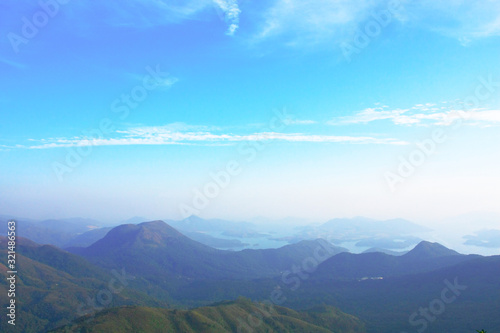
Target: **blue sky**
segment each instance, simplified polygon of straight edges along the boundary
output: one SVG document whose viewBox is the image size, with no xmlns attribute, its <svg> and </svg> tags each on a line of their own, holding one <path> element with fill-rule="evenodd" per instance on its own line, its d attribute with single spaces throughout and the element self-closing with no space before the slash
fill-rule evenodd
<svg viewBox="0 0 500 333">
<path fill-rule="evenodd" d="M 276 218 L 291 216 L 323 220 L 335 217 L 363 215 L 378 218 L 403 217 L 426 222 L 472 211 L 499 212 L 500 185 L 498 148 L 500 116 L 500 4 L 495 1 L 416 1 L 276 0 L 263 2 L 227 0 L 143 0 L 109 1 L 97 4 L 75 0 L 25 1 L 5 0 L 0 6 L 0 162 L 1 213 L 32 217 L 57 217 L 80 216 L 114 220 L 137 215 L 152 218 L 181 218 L 190 212 L 205 217 L 248 219 L 256 215 Z M 228 173 L 227 182 L 215 182 L 213 174 Z M 229 174 L 228 163 L 238 171 Z"/>
</svg>

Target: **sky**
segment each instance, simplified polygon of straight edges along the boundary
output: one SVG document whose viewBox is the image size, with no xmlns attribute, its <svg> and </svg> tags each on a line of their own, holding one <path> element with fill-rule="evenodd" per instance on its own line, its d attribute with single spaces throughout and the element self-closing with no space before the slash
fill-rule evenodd
<svg viewBox="0 0 500 333">
<path fill-rule="evenodd" d="M 0 5 L 0 213 L 35 218 L 89 217 L 104 220 L 125 219 L 134 216 L 178 219 L 192 215 L 244 220 L 259 216 L 277 219 L 289 216 L 324 221 L 336 217 L 406 218 L 426 224 L 469 212 L 500 213 L 499 145 L 500 141 L 500 1 L 273 0 L 269 1 L 219 0 L 134 0 L 93 2 L 74 0 L 4 0 Z"/>
</svg>

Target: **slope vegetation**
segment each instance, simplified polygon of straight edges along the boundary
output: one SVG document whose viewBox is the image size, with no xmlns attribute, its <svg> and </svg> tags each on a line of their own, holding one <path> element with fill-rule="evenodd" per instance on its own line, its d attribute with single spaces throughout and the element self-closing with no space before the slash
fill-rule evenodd
<svg viewBox="0 0 500 333">
<path fill-rule="evenodd" d="M 70 325 L 56 329 L 53 333 L 86 332 L 109 332 L 120 333 L 132 332 L 165 333 L 174 332 L 193 333 L 202 332 L 206 333 L 257 332 L 341 333 L 358 333 L 365 332 L 363 324 L 355 317 L 345 314 L 334 308 L 325 306 L 319 307 L 307 312 L 299 312 L 282 307 L 270 307 L 263 304 L 252 303 L 248 300 L 241 298 L 233 302 L 225 302 L 210 306 L 189 310 L 171 310 L 155 308 L 137 307 L 126 307 L 109 309 L 100 313 L 92 320 L 81 319 Z"/>
</svg>

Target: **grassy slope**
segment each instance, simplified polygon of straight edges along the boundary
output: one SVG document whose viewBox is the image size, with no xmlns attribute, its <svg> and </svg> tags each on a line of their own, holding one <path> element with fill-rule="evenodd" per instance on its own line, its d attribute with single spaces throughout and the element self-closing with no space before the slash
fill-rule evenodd
<svg viewBox="0 0 500 333">
<path fill-rule="evenodd" d="M 108 290 L 109 281 L 113 279 L 113 275 L 90 264 L 83 259 L 51 246 L 41 246 L 29 243 L 25 245 L 18 244 L 16 257 L 18 273 L 16 291 L 17 318 L 15 327 L 9 326 L 4 318 L 0 321 L 0 332 L 40 332 L 66 324 L 79 316 L 78 308 L 81 303 L 85 304 L 88 298 L 94 298 L 100 290 Z M 113 296 L 109 306 L 136 305 L 164 306 L 165 303 L 157 302 L 152 298 L 131 289 L 127 287 Z M 8 302 L 7 293 L 8 287 L 6 262 L 7 254 L 4 237 L 0 242 L 1 247 L 0 254 L 0 304 L 3 308 Z M 89 307 L 84 307 L 81 312 L 91 311 Z"/>
<path fill-rule="evenodd" d="M 59 329 L 53 332 L 111 332 L 115 333 L 126 332 L 181 332 L 188 333 L 203 332 L 207 333 L 242 332 L 251 332 L 244 326 L 251 327 L 252 332 L 295 332 L 326 333 L 330 332 L 355 333 L 365 332 L 363 324 L 356 318 L 331 307 L 320 307 L 308 312 L 297 312 L 293 310 L 281 307 L 269 308 L 241 298 L 233 302 L 224 302 L 217 305 L 209 306 L 187 311 L 140 307 L 126 307 L 109 309 L 101 312 L 94 319 L 86 321 L 85 317 L 80 319 L 73 324 Z M 253 321 L 247 319 L 252 315 Z M 259 323 L 259 318 L 263 319 Z"/>
</svg>

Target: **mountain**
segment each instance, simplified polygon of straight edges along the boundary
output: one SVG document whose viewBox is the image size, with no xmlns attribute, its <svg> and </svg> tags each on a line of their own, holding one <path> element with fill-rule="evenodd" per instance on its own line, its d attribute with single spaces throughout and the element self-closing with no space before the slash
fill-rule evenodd
<svg viewBox="0 0 500 333">
<path fill-rule="evenodd" d="M 406 274 L 399 274 L 397 256 L 391 275 L 378 279 L 380 272 L 375 271 L 378 257 L 390 257 L 379 252 L 368 255 L 357 255 L 353 259 L 359 263 L 359 275 L 352 274 L 353 278 L 342 278 L 341 274 L 336 278 L 321 276 L 322 266 L 328 264 L 335 258 L 354 255 L 343 253 L 335 256 L 320 264 L 316 271 L 290 270 L 275 278 L 246 281 L 203 281 L 181 288 L 176 292 L 186 298 L 199 301 L 218 298 L 231 299 L 239 295 L 253 299 L 271 299 L 281 305 L 298 310 L 303 310 L 322 304 L 334 306 L 361 319 L 366 324 L 368 333 L 415 332 L 426 326 L 428 332 L 470 333 L 479 328 L 485 328 L 489 332 L 500 332 L 500 319 L 498 312 L 500 305 L 500 256 L 489 257 L 454 255 L 424 259 L 424 265 L 414 270 L 408 267 L 422 264 L 420 260 L 410 261 L 407 265 L 398 264 L 406 270 Z M 457 263 L 444 262 L 445 266 L 436 265 L 435 269 L 428 263 L 447 258 L 463 259 Z M 422 314 L 431 307 L 433 312 L 429 322 Z M 364 261 L 356 259 L 360 256 Z M 370 265 L 366 269 L 362 265 Z M 374 269 L 374 273 L 366 272 Z"/>
<path fill-rule="evenodd" d="M 170 310 L 157 308 L 135 307 L 125 307 L 109 309 L 101 312 L 90 323 L 83 318 L 71 324 L 53 331 L 54 333 L 89 332 L 143 332 L 174 333 L 178 332 L 191 333 L 202 332 L 206 333 L 259 332 L 336 333 L 360 333 L 365 332 L 364 325 L 357 318 L 343 313 L 333 307 L 321 306 L 309 311 L 299 312 L 279 306 L 271 307 L 264 304 L 254 303 L 248 300 L 240 298 L 236 301 L 224 302 L 210 306 L 189 310 Z"/>
<path fill-rule="evenodd" d="M 19 221 L 34 223 L 38 222 L 38 220 L 29 218 L 21 217 L 17 217 L 12 215 L 0 214 L 0 223 L 4 224 L 8 221 L 14 220 Z M 4 232 L 4 230 L 0 231 L 3 232 Z"/>
<path fill-rule="evenodd" d="M 122 224 L 136 224 L 144 222 L 149 220 L 148 218 L 136 216 L 119 222 L 120 226 Z"/>
<path fill-rule="evenodd" d="M 103 238 L 113 227 L 102 227 L 104 228 L 99 228 L 88 231 L 78 235 L 74 236 L 70 239 L 62 246 L 63 248 L 78 247 L 87 247 L 99 240 Z"/>
<path fill-rule="evenodd" d="M 54 231 L 61 232 L 74 233 L 76 234 L 85 232 L 99 227 L 103 222 L 87 218 L 68 218 L 66 219 L 55 219 L 43 220 L 37 223 L 38 226 L 46 228 Z"/>
<path fill-rule="evenodd" d="M 377 252 L 386 254 L 394 256 L 398 256 L 403 255 L 407 253 L 406 251 L 394 251 L 381 248 L 379 248 L 373 247 L 375 248 L 370 248 L 364 251 L 363 253 L 372 253 Z"/>
<path fill-rule="evenodd" d="M 183 231 L 182 233 L 191 239 L 211 247 L 224 249 L 241 248 L 250 245 L 235 239 L 226 239 L 214 237 L 202 232 L 195 232 Z M 79 247 L 87 247 L 101 239 L 113 228 L 111 227 L 100 228 L 91 230 L 72 238 L 61 247 L 68 249 Z M 134 222 L 129 224 L 135 224 Z"/>
<path fill-rule="evenodd" d="M 405 235 L 430 231 L 429 229 L 404 219 L 376 220 L 363 217 L 357 217 L 353 218 L 337 218 L 326 222 L 318 228 L 335 232 L 344 237 L 354 238 L 353 237 L 375 236 L 379 234 L 388 235 Z"/>
<path fill-rule="evenodd" d="M 103 223 L 92 219 L 79 218 L 53 219 L 38 221 L 26 219 L 17 219 L 17 218 L 2 216 L 0 220 L 4 225 L 9 220 L 13 219 L 17 221 L 16 225 L 17 235 L 34 241 L 39 244 L 50 244 L 60 247 L 64 247 L 81 234 L 97 228 Z M 7 230 L 7 228 L 3 228 L 3 230 Z"/>
<path fill-rule="evenodd" d="M 496 229 L 491 229 L 487 230 L 476 231 L 474 235 L 466 235 L 462 237 L 467 240 L 463 243 L 466 245 L 470 245 L 487 248 L 500 248 L 500 230 Z"/>
<path fill-rule="evenodd" d="M 374 247 L 404 250 L 418 244 L 421 240 L 422 233 L 430 232 L 430 229 L 416 224 L 410 221 L 402 219 L 378 220 L 362 217 L 356 217 L 352 218 L 335 218 L 317 226 L 312 225 L 296 228 L 296 234 L 292 239 L 310 239 L 321 238 L 326 239 L 335 244 L 341 245 L 345 242 L 355 242 L 355 247 L 364 249 Z M 350 248 L 354 252 L 358 252 L 356 248 Z"/>
<path fill-rule="evenodd" d="M 478 211 L 463 214 L 456 216 L 446 218 L 438 222 L 438 224 L 443 225 L 452 225 L 457 227 L 462 231 L 469 232 L 478 230 L 483 229 L 497 229 L 500 224 L 500 213 L 496 212 Z"/>
<path fill-rule="evenodd" d="M 436 332 L 470 333 L 482 328 L 489 332 L 500 332 L 500 317 L 498 313 L 500 306 L 500 256 L 483 257 L 477 256 L 468 260 L 427 272 L 389 277 L 382 279 L 375 279 L 343 281 L 308 279 L 294 292 L 286 292 L 287 300 L 284 306 L 300 309 L 314 304 L 323 303 L 337 307 L 348 313 L 355 315 L 367 324 L 367 331 L 373 333 L 429 331 Z"/>
<path fill-rule="evenodd" d="M 454 265 L 461 262 L 479 257 L 475 255 L 462 255 L 439 244 L 422 241 L 414 249 L 403 255 L 399 256 L 394 256 L 378 252 L 357 254 L 343 253 L 333 256 L 320 264 L 317 271 L 314 275 L 314 279 L 328 279 L 347 280 L 368 278 L 397 276 L 420 273 Z"/>
<path fill-rule="evenodd" d="M 370 238 L 364 238 L 356 242 L 355 247 L 378 247 L 392 249 L 400 249 L 398 250 L 406 249 L 410 247 L 413 247 L 423 240 L 421 238 L 409 235 L 402 236 L 378 236 Z"/>
<path fill-rule="evenodd" d="M 210 236 L 210 235 L 203 232 L 193 232 L 183 231 L 182 233 L 191 239 L 201 243 L 208 246 L 219 249 L 224 249 L 241 248 L 245 247 L 249 245 L 248 243 L 244 243 L 237 239 L 227 239 Z"/>
<path fill-rule="evenodd" d="M 104 270 L 91 264 L 82 258 L 59 249 L 50 245 L 40 245 L 21 237 L 16 240 L 16 263 L 18 271 L 16 282 L 16 296 L 17 316 L 16 325 L 14 329 L 4 320 L 0 320 L 0 332 L 43 332 L 49 329 L 68 323 L 73 319 L 86 313 L 95 312 L 98 307 L 109 306 L 134 305 L 147 305 L 151 306 L 166 305 L 166 303 L 158 301 L 149 296 L 140 293 L 128 287 L 128 281 L 122 270 L 115 272 Z M 0 303 L 5 305 L 9 302 L 7 295 L 8 286 L 7 251 L 7 241 L 6 237 L 0 237 Z M 106 294 L 106 298 L 98 297 L 102 294 Z"/>
<path fill-rule="evenodd" d="M 320 240 L 304 241 L 277 249 L 230 251 L 218 250 L 202 244 L 187 237 L 162 221 L 154 221 L 134 225 L 130 224 L 116 227 L 109 231 L 105 237 L 86 248 L 72 248 L 72 252 L 83 256 L 93 263 L 108 269 L 119 269 L 124 268 L 133 275 L 140 276 L 155 288 L 172 292 L 178 288 L 180 284 L 191 283 L 202 280 L 226 280 L 235 279 L 246 280 L 276 276 L 284 270 L 289 269 L 294 265 L 301 265 L 304 259 L 316 256 L 318 263 L 345 250 Z"/>
<path fill-rule="evenodd" d="M 254 224 L 247 222 L 236 222 L 219 219 L 203 219 L 194 215 L 180 221 L 166 220 L 168 224 L 182 232 L 227 232 L 235 231 L 244 232 L 253 232 L 255 228 Z"/>
<path fill-rule="evenodd" d="M 422 260 L 442 257 L 451 256 L 459 256 L 460 254 L 453 250 L 449 249 L 442 245 L 438 243 L 433 243 L 425 241 L 421 241 L 415 248 L 404 255 L 405 259 L 412 260 Z"/>
</svg>

